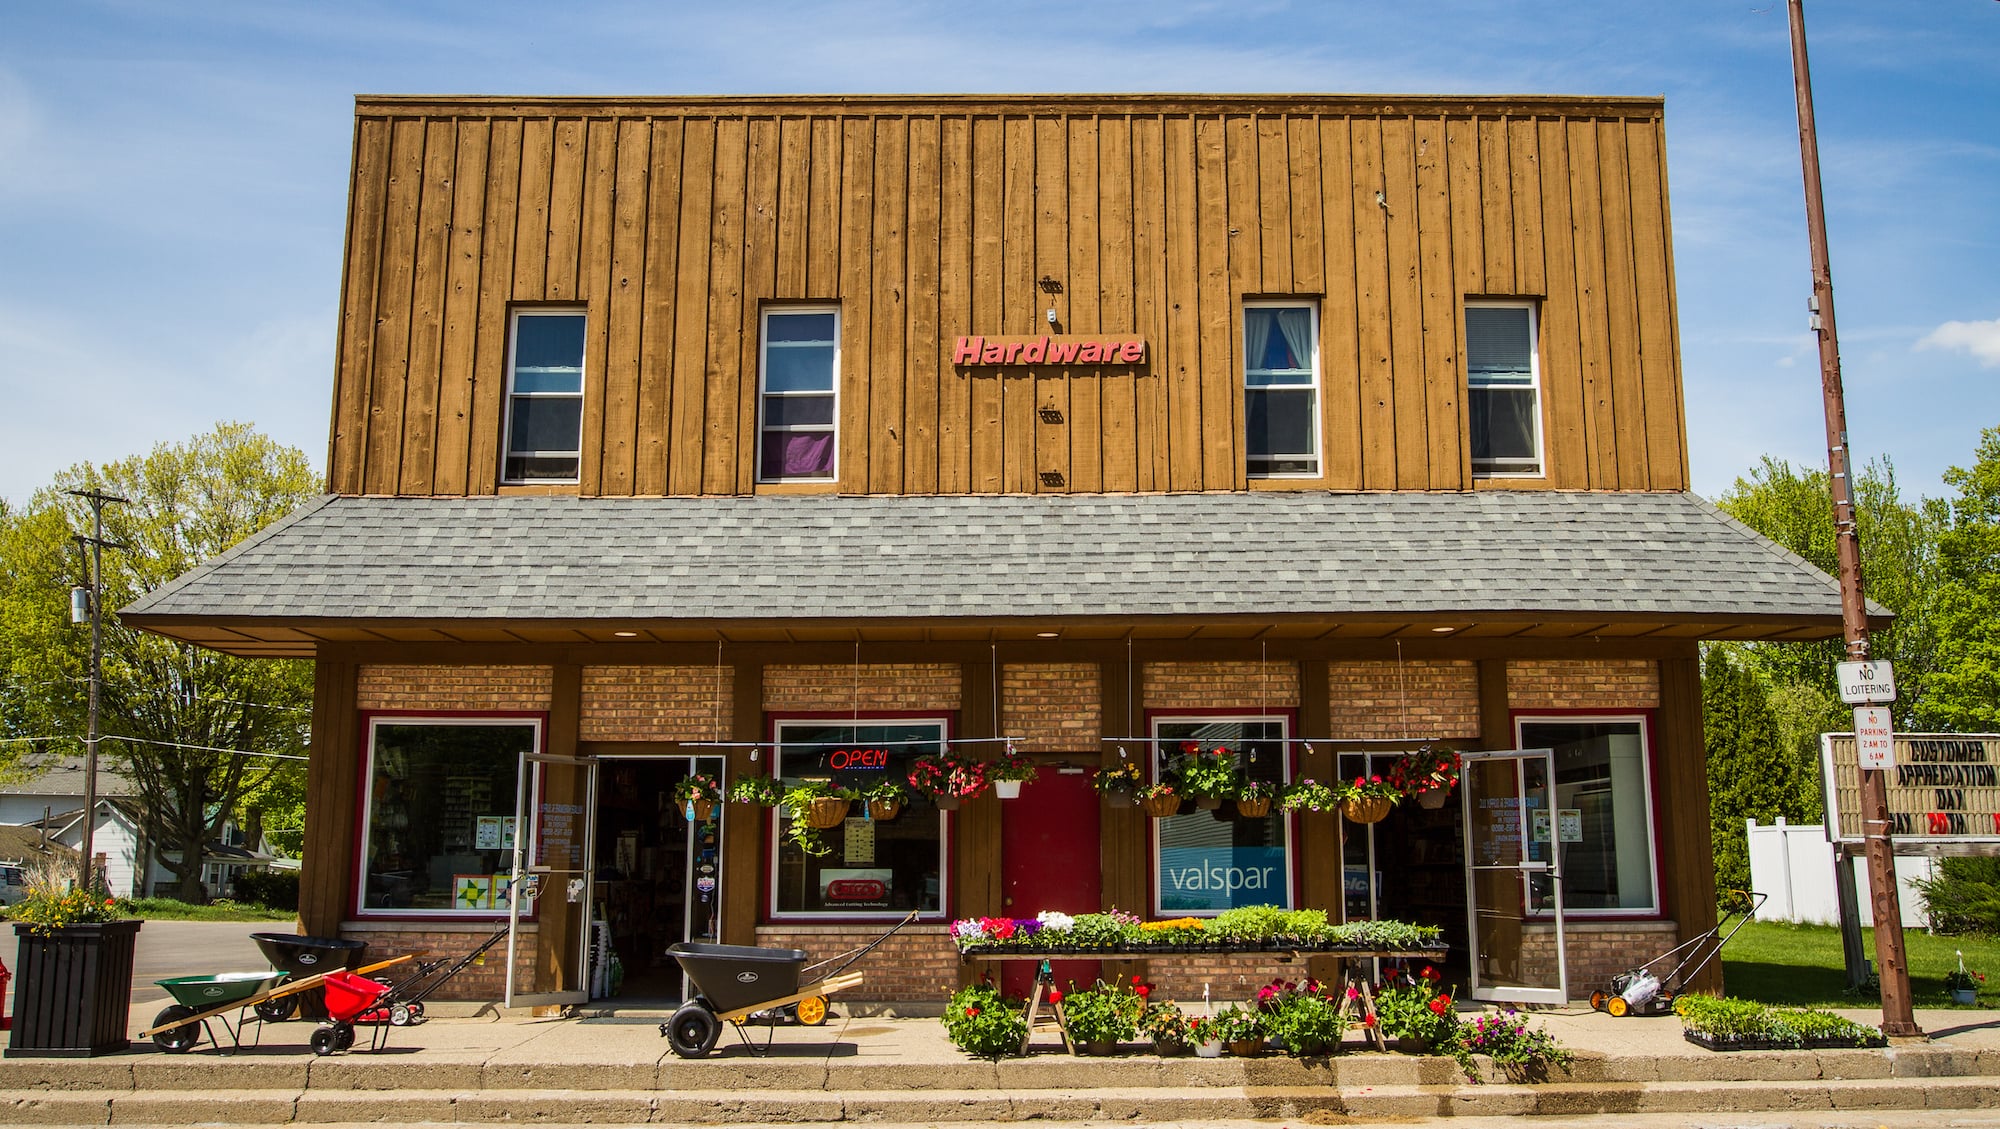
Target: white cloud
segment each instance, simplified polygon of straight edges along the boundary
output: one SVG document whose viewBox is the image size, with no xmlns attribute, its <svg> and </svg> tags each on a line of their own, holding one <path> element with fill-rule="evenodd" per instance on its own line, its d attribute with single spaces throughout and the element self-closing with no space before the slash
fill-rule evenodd
<svg viewBox="0 0 2000 1129">
<path fill-rule="evenodd" d="M 1937 349 L 1967 353 L 1973 357 L 1984 367 L 2000 367 L 2000 317 L 1992 320 L 1967 322 L 1953 321 L 1943 323 L 1917 342 L 1918 349 Z"/>
</svg>

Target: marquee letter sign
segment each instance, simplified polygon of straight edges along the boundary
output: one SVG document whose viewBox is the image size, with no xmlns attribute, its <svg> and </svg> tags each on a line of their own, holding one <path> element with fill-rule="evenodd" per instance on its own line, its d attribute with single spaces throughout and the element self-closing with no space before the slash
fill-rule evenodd
<svg viewBox="0 0 2000 1129">
<path fill-rule="evenodd" d="M 1893 734 L 1893 766 L 1885 769 L 1892 837 L 1929 842 L 2000 841 L 2000 735 L 1906 734 Z M 1854 734 L 1825 734 L 1822 743 L 1829 839 L 1852 843 L 1862 842 L 1862 808 L 1860 800 L 1859 755 Z"/>
</svg>

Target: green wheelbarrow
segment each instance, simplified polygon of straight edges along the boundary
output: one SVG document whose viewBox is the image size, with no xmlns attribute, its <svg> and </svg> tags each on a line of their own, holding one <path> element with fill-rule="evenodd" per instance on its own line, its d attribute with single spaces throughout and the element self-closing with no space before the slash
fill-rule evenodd
<svg viewBox="0 0 2000 1129">
<path fill-rule="evenodd" d="M 231 1036 L 233 1047 L 240 1048 L 241 1018 L 233 1025 L 223 1013 L 248 1007 L 269 998 L 271 989 L 289 974 L 283 971 L 269 970 L 260 972 L 237 972 L 203 976 L 183 976 L 154 981 L 177 1001 L 157 1014 L 149 1031 L 156 1045 L 169 1052 L 180 1053 L 190 1050 L 198 1043 L 209 1018 L 218 1019 Z M 220 1050 L 221 1044 L 210 1029 L 209 1036 Z"/>
</svg>

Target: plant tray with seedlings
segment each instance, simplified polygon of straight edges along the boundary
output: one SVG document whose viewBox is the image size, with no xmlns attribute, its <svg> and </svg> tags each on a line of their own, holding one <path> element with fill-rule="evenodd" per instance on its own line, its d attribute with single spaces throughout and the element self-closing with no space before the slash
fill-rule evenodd
<svg viewBox="0 0 2000 1129">
<path fill-rule="evenodd" d="M 1685 1040 L 1714 1051 L 1880 1048 L 1888 1045 L 1880 1030 L 1819 1009 L 1774 1007 L 1748 1000 L 1685 995 L 1675 1000 L 1674 1010 L 1682 1020 Z"/>
<path fill-rule="evenodd" d="M 1438 928 L 1395 921 L 1369 921 L 1330 925 L 1323 910 L 1286 910 L 1271 906 L 1236 907 L 1209 919 L 1184 918 L 1165 922 L 1142 922 L 1134 915 L 1118 912 L 1073 915 L 1045 911 L 1033 918 L 970 918 L 953 923 L 952 935 L 962 957 L 1010 956 L 1133 955 L 1184 953 L 1259 953 L 1282 952 L 1376 953 L 1435 955 L 1447 951 Z"/>
</svg>

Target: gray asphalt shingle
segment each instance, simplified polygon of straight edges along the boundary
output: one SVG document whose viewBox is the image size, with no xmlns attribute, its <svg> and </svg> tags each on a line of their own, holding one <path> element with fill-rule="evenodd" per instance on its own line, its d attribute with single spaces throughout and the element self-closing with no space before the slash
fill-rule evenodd
<svg viewBox="0 0 2000 1129">
<path fill-rule="evenodd" d="M 590 499 L 556 496 L 437 498 L 325 497 L 125 609 L 134 616 L 295 620 L 701 619 L 732 620 L 1051 616 L 1465 614 L 1486 612 L 1838 619 L 1838 592 L 1831 579 L 1691 494 L 1497 491 L 1466 493 L 1250 493 L 1039 496 L 800 496 Z"/>
</svg>

